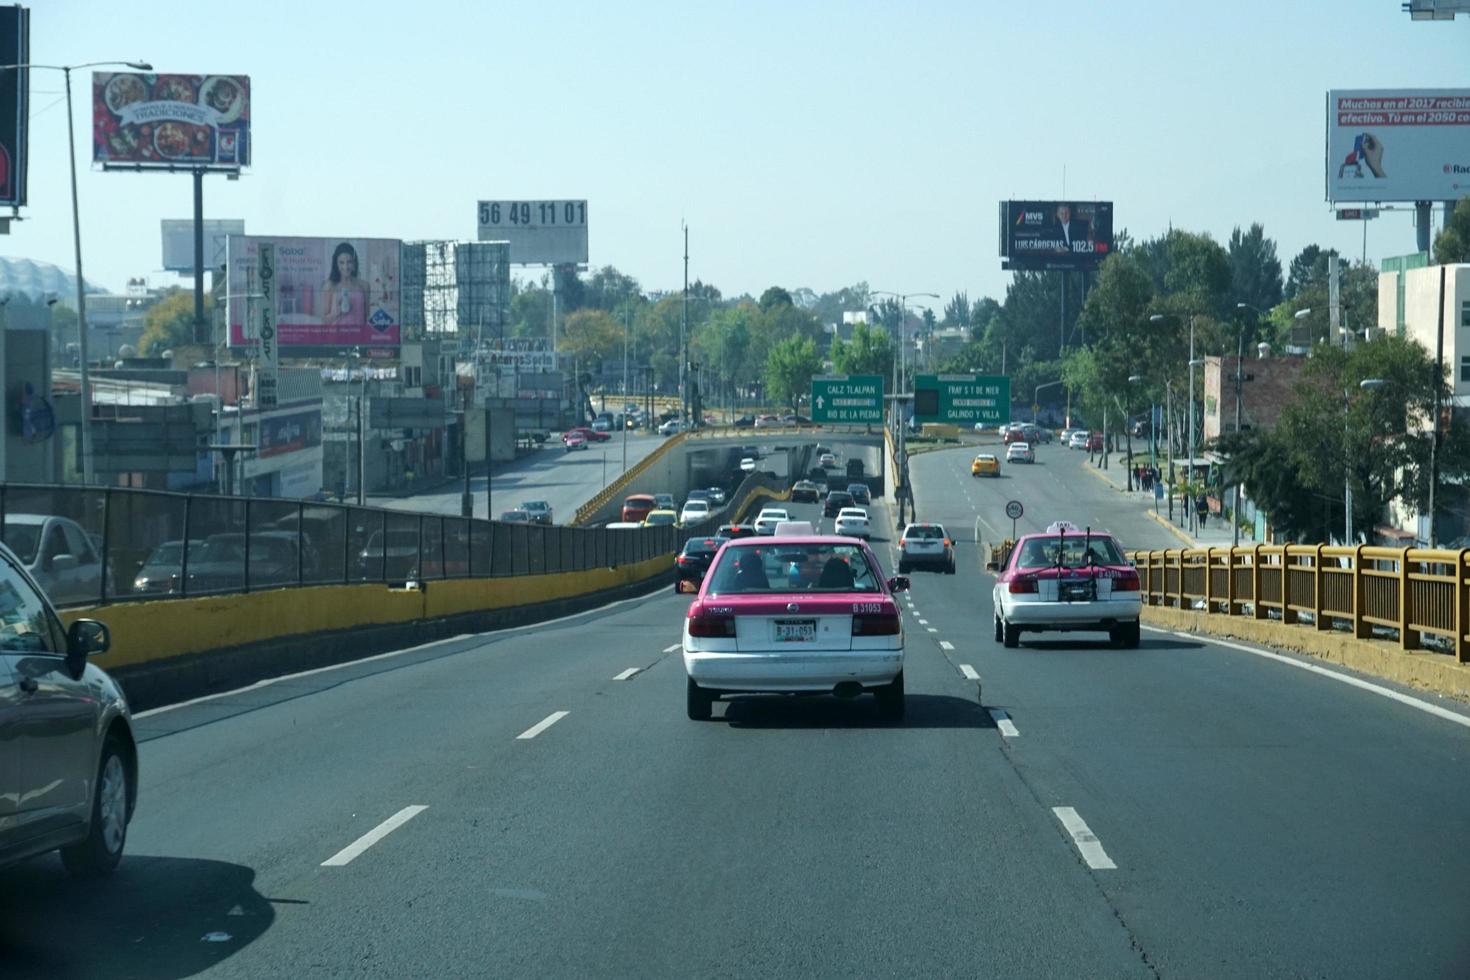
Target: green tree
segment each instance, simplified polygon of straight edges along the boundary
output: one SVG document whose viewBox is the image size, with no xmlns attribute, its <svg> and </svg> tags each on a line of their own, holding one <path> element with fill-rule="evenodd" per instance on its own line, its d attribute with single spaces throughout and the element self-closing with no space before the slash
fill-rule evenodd
<svg viewBox="0 0 1470 980">
<path fill-rule="evenodd" d="M 521 338 L 551 338 L 551 293 L 545 281 L 538 284 L 515 280 L 512 285 L 510 336 Z"/>
<path fill-rule="evenodd" d="M 1285 299 L 1291 299 L 1315 277 L 1324 253 L 1322 248 L 1315 244 L 1309 244 L 1302 249 L 1290 264 L 1284 294 Z"/>
<path fill-rule="evenodd" d="M 843 313 L 865 311 L 871 299 L 871 291 L 867 283 L 863 281 L 820 296 L 811 311 L 822 324 L 842 323 Z"/>
<path fill-rule="evenodd" d="M 1223 307 L 1231 286 L 1231 261 L 1227 252 L 1210 235 L 1191 233 L 1176 229 L 1170 232 L 1168 239 L 1168 268 L 1164 277 L 1164 291 L 1181 299 L 1198 312 L 1217 312 Z"/>
<path fill-rule="evenodd" d="M 641 288 L 637 279 L 622 273 L 610 264 L 599 269 L 586 281 L 582 298 L 585 307 L 612 311 L 641 296 Z"/>
<path fill-rule="evenodd" d="M 860 323 L 853 327 L 851 339 L 847 341 L 837 340 L 832 344 L 831 357 L 834 372 L 839 374 L 860 375 L 878 375 L 885 378 L 890 377 L 893 369 L 893 344 L 887 332 L 880 328 Z"/>
<path fill-rule="evenodd" d="M 1470 262 L 1470 196 L 1460 198 L 1451 214 L 1448 225 L 1436 235 L 1434 242 L 1434 256 L 1437 264 L 1449 264 Z"/>
<path fill-rule="evenodd" d="M 967 292 L 957 291 L 945 307 L 943 321 L 946 326 L 955 326 L 963 328 L 970 328 L 972 323 L 971 318 L 971 306 Z"/>
<path fill-rule="evenodd" d="M 795 410 L 801 397 L 809 393 L 811 379 L 821 368 L 822 360 L 816 349 L 815 343 L 809 338 L 790 336 L 772 346 L 766 358 L 764 375 L 767 395 L 776 402 L 790 405 Z"/>
<path fill-rule="evenodd" d="M 605 364 L 611 364 L 615 359 L 620 366 L 624 336 L 623 325 L 608 312 L 600 309 L 581 309 L 568 314 L 563 321 L 558 343 L 558 353 L 574 358 L 583 372 L 600 372 Z"/>
<path fill-rule="evenodd" d="M 1274 241 L 1265 236 L 1262 224 L 1254 223 L 1243 233 L 1238 226 L 1233 230 L 1227 247 L 1231 269 L 1230 304 L 1243 302 L 1263 311 L 1271 308 L 1281 301 L 1283 288 L 1281 266 Z"/>
<path fill-rule="evenodd" d="M 140 354 L 146 357 L 159 356 L 162 352 L 193 343 L 194 331 L 194 308 L 192 292 L 176 288 L 170 290 L 150 307 L 144 313 L 144 325 L 139 344 Z"/>
<path fill-rule="evenodd" d="M 767 311 L 780 306 L 794 306 L 791 294 L 784 288 L 777 286 L 771 286 L 764 291 L 760 297 L 759 304 L 762 311 Z"/>
</svg>

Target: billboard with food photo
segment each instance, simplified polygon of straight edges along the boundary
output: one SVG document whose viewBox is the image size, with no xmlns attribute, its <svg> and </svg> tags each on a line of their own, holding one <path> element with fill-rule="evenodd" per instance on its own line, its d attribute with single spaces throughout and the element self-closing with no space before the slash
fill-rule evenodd
<svg viewBox="0 0 1470 980">
<path fill-rule="evenodd" d="M 245 236 L 230 235 L 227 246 L 229 344 L 235 347 L 254 347 L 249 304 L 259 300 L 260 289 L 256 274 L 259 244 L 267 243 L 275 245 L 275 300 L 277 337 L 282 356 L 335 356 L 347 347 L 393 348 L 400 343 L 401 244 L 400 240 Z"/>
<path fill-rule="evenodd" d="M 98 72 L 93 74 L 93 160 L 107 168 L 132 169 L 186 169 L 237 170 L 250 164 L 250 84 L 248 76 Z"/>
</svg>

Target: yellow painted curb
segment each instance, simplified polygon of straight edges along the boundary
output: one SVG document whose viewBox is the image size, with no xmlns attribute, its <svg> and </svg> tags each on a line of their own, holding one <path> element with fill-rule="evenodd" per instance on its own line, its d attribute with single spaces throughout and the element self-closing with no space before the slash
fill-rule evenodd
<svg viewBox="0 0 1470 980">
<path fill-rule="evenodd" d="M 1175 525 L 1166 517 L 1151 510 L 1146 510 L 1148 516 L 1175 535 L 1181 541 L 1190 547 L 1200 547 L 1200 543 Z"/>
<path fill-rule="evenodd" d="M 1335 631 L 1319 631 L 1312 627 L 1285 624 L 1275 621 L 1155 606 L 1144 606 L 1141 617 L 1145 623 L 1163 628 L 1237 639 L 1267 647 L 1288 650 L 1341 665 L 1357 671 L 1470 703 L 1470 664 L 1458 664 L 1451 655 L 1421 650 L 1405 651 L 1388 640 L 1363 640 Z"/>
</svg>

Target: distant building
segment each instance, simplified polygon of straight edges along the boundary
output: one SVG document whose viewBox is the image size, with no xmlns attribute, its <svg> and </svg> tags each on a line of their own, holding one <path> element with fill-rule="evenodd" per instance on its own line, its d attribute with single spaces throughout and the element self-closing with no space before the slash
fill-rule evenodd
<svg viewBox="0 0 1470 980">
<path fill-rule="evenodd" d="M 1273 428 L 1283 409 L 1295 394 L 1306 360 L 1302 357 L 1268 357 L 1246 358 L 1242 366 L 1241 401 L 1241 431 Z M 1210 356 L 1205 358 L 1203 399 L 1204 403 L 1203 438 L 1208 441 L 1235 430 L 1235 381 L 1237 358 Z"/>
</svg>

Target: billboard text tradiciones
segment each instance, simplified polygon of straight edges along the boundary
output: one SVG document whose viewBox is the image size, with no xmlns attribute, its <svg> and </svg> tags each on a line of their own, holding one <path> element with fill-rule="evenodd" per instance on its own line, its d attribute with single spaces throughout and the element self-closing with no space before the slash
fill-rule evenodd
<svg viewBox="0 0 1470 980">
<path fill-rule="evenodd" d="M 1055 269 L 1095 269 L 1113 249 L 1113 202 L 1043 201 L 1003 201 L 1000 205 L 1000 247 L 1004 268 L 1028 270 Z"/>
<path fill-rule="evenodd" d="M 26 204 L 27 139 L 29 110 L 28 99 L 28 69 L 14 69 L 0 72 L 0 205 L 19 207 Z M 0 59 L 0 64 L 25 66 L 29 61 L 29 10 L 18 5 L 0 8 Z"/>
<path fill-rule="evenodd" d="M 93 74 L 93 160 L 109 169 L 203 169 L 233 171 L 250 165 L 250 84 L 247 76 L 156 74 L 99 72 Z"/>
<path fill-rule="evenodd" d="M 256 345 L 249 305 L 259 301 L 258 248 L 263 241 L 275 246 L 274 283 L 277 339 L 283 356 L 334 356 L 346 347 L 396 347 L 400 341 L 400 241 L 384 239 L 366 239 L 230 236 L 228 242 L 229 345 L 244 348 Z"/>
<path fill-rule="evenodd" d="M 1470 89 L 1398 89 L 1394 90 L 1335 90 L 1327 92 L 1326 198 L 1332 202 L 1389 202 L 1448 201 L 1470 194 Z"/>
</svg>

